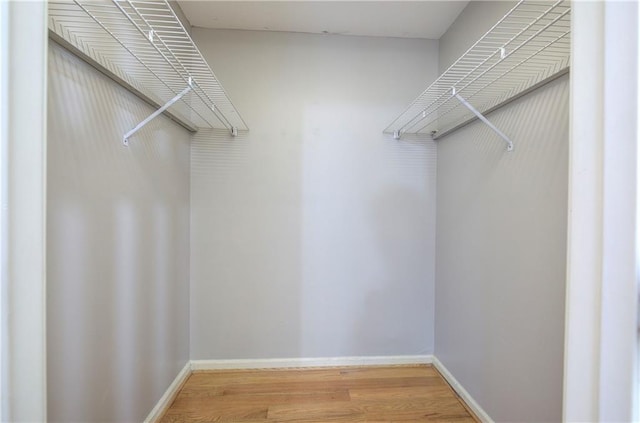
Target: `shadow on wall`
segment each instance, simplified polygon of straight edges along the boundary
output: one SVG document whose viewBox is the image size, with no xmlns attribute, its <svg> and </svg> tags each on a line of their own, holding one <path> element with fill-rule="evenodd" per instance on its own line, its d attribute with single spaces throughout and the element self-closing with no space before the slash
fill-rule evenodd
<svg viewBox="0 0 640 423">
<path fill-rule="evenodd" d="M 305 115 L 305 137 L 303 143 L 302 225 L 303 269 L 301 308 L 303 354 L 320 356 L 358 356 L 423 354 L 433 352 L 433 335 L 430 323 L 433 319 L 433 305 L 435 222 L 435 144 L 426 136 L 411 137 L 399 142 L 379 132 L 380 110 L 367 110 L 363 104 L 315 104 L 307 109 Z M 356 124 L 349 118 L 356 113 L 370 117 L 369 125 Z"/>
<path fill-rule="evenodd" d="M 163 117 L 157 118 L 132 139 L 130 147 L 122 146 L 122 135 L 154 110 L 118 85 L 54 43 L 49 43 L 48 120 L 47 281 L 48 416 L 51 421 L 142 421 L 188 359 L 188 311 L 189 133 Z"/>
<path fill-rule="evenodd" d="M 506 152 L 505 142 L 483 124 L 475 122 L 440 140 L 438 148 L 438 214 L 436 310 L 436 344 L 438 357 L 495 421 L 559 421 L 561 415 L 566 257 L 569 95 L 569 78 L 565 76 L 488 115 L 489 120 L 511 137 L 515 147 L 513 153 Z"/>
<path fill-rule="evenodd" d="M 410 286 L 433 286 L 432 266 L 425 260 L 415 269 L 406 268 L 406 260 L 384 258 L 372 209 L 385 190 L 413 192 L 426 219 L 418 212 L 406 217 L 415 220 L 415 237 L 431 237 L 428 208 L 436 190 L 429 188 L 428 163 L 435 154 L 435 146 L 410 141 L 398 142 L 380 133 L 388 119 L 424 84 L 437 76 L 436 41 L 197 29 L 193 34 L 203 54 L 213 62 L 217 73 L 251 127 L 251 132 L 236 140 L 194 140 L 192 155 L 192 354 L 197 358 L 322 357 L 364 355 L 387 349 L 407 354 L 427 349 L 432 343 L 427 329 L 434 323 L 428 307 L 409 325 L 418 336 L 388 346 L 394 335 L 361 321 L 367 293 L 388 290 L 390 274 Z M 394 306 L 392 311 L 382 310 L 393 328 L 400 326 L 401 312 Z M 425 258 L 428 252 L 404 248 L 404 256 Z"/>
<path fill-rule="evenodd" d="M 192 199 L 191 266 L 192 270 L 191 337 L 193 359 L 242 359 L 302 357 L 300 350 L 301 321 L 293 316 L 300 315 L 300 236 L 300 161 L 291 159 L 299 156 L 300 143 L 295 125 L 289 126 L 277 137 L 264 131 L 260 121 L 252 121 L 252 131 L 231 139 L 227 130 L 201 130 L 194 135 L 192 143 Z M 213 323 L 223 321 L 224 325 Z"/>
<path fill-rule="evenodd" d="M 378 283 L 363 292 L 363 304 L 358 317 L 359 326 L 355 329 L 354 338 L 367 347 L 370 354 L 387 356 L 405 354 L 416 355 L 433 353 L 433 331 L 426 323 L 425 312 L 432 320 L 434 301 L 433 282 L 433 245 L 435 241 L 434 222 L 429 215 L 433 216 L 433 204 L 425 204 L 423 192 L 416 192 L 401 186 L 382 188 L 370 206 L 372 212 L 371 227 L 379 262 L 370 264 L 377 269 Z M 412 269 L 422 269 L 418 275 L 412 275 Z M 416 340 L 410 345 L 404 345 L 408 339 Z M 428 225 L 425 232 L 424 224 Z"/>
</svg>

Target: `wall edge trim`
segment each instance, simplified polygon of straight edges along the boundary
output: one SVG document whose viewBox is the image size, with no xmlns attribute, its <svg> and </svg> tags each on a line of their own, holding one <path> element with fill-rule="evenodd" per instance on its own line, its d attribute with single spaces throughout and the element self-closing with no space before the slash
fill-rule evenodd
<svg viewBox="0 0 640 423">
<path fill-rule="evenodd" d="M 437 357 L 433 355 L 432 360 L 433 366 L 437 369 L 461 399 L 482 423 L 495 423 L 493 419 L 489 415 L 478 403 Z"/>
<path fill-rule="evenodd" d="M 192 366 L 191 361 L 187 361 L 185 365 L 170 385 L 157 403 L 145 419 L 144 423 L 155 423 L 161 418 L 173 402 L 184 384 L 192 373 Z"/>
</svg>

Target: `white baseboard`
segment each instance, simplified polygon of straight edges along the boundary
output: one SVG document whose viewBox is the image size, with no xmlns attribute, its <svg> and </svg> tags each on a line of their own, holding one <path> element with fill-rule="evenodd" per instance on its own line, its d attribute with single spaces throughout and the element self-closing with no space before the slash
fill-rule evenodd
<svg viewBox="0 0 640 423">
<path fill-rule="evenodd" d="M 432 362 L 434 366 L 442 375 L 466 404 L 483 423 L 495 423 L 491 418 L 474 399 L 469 393 L 456 379 L 443 364 L 434 355 Z"/>
<path fill-rule="evenodd" d="M 184 383 L 192 372 L 190 360 L 188 361 L 165 392 L 156 405 L 149 414 L 144 421 L 146 423 L 150 423 L 158 421 L 159 419 L 170 406 Z"/>
<path fill-rule="evenodd" d="M 191 367 L 193 371 L 204 370 L 237 369 L 284 368 L 323 367 L 348 366 L 394 365 L 427 364 L 432 363 L 432 355 L 408 355 L 406 356 L 379 356 L 345 357 L 309 358 L 258 359 L 205 360 L 191 360 Z"/>
</svg>

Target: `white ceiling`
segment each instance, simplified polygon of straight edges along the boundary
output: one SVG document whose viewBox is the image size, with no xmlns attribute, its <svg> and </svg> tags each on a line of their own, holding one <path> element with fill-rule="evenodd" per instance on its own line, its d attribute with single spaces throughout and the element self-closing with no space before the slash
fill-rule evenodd
<svg viewBox="0 0 640 423">
<path fill-rule="evenodd" d="M 191 25 L 206 28 L 279 31 L 313 33 L 324 33 L 348 35 L 439 39 L 445 32 L 469 1 L 291 1 L 209 1 L 177 0 Z"/>
</svg>

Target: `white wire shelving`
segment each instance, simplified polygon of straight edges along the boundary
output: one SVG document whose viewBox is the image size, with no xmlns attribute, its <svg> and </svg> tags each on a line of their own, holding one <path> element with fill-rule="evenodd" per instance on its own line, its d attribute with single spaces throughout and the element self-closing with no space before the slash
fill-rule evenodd
<svg viewBox="0 0 640 423">
<path fill-rule="evenodd" d="M 507 151 L 513 150 L 513 141 L 486 119 L 485 114 L 521 95 L 568 72 L 570 61 L 570 21 L 571 9 L 569 0 L 549 1 L 537 1 L 521 0 L 497 23 L 406 108 L 384 131 L 399 139 L 405 134 L 430 133 L 435 139 L 477 118 L 489 125 L 507 144 Z"/>
<path fill-rule="evenodd" d="M 172 105 L 172 113 L 182 122 L 186 121 L 186 127 L 227 129 L 235 136 L 238 130 L 248 130 L 247 126 L 216 77 L 167 1 L 163 0 L 49 0 L 49 29 L 52 37 L 79 52 L 83 58 L 145 98 L 162 107 L 122 137 L 124 144 L 128 145 L 129 138 L 146 123 Z"/>
</svg>

